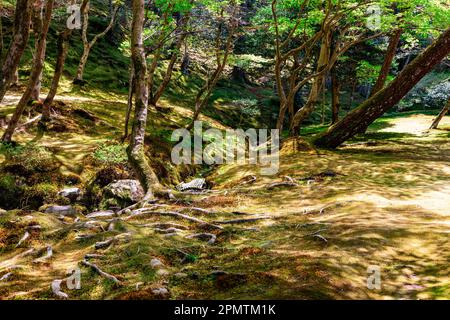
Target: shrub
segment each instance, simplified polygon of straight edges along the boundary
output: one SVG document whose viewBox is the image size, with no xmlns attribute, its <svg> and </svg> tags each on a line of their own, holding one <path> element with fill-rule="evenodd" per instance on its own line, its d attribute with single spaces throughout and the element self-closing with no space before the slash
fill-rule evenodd
<svg viewBox="0 0 450 320">
<path fill-rule="evenodd" d="M 120 164 L 125 165 L 128 161 L 126 150 L 124 146 L 120 144 L 105 144 L 100 146 L 94 151 L 93 156 L 94 160 L 102 164 L 107 165 L 115 165 Z"/>
<path fill-rule="evenodd" d="M 2 144 L 0 147 L 0 152 L 6 156 L 7 162 L 10 166 L 15 164 L 21 166 L 27 170 L 32 171 L 39 171 L 46 172 L 54 170 L 56 166 L 52 153 L 46 148 L 33 143 L 27 143 L 29 144 L 15 146 L 10 144 Z"/>
</svg>

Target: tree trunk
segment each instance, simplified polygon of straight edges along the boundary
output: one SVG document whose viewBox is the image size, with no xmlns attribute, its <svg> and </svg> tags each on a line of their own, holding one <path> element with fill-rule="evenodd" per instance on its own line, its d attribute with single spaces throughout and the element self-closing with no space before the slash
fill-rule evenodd
<svg viewBox="0 0 450 320">
<path fill-rule="evenodd" d="M 450 105 L 450 98 L 447 103 L 439 114 L 435 119 L 430 127 L 430 129 L 437 129 L 439 123 L 442 119 L 447 113 L 449 111 Z"/>
<path fill-rule="evenodd" d="M 54 74 L 49 92 L 43 104 L 42 115 L 41 123 L 43 124 L 49 121 L 51 117 L 50 113 L 50 109 L 54 99 L 56 95 L 59 84 L 64 68 L 65 60 L 67 56 L 68 48 L 68 40 L 71 33 L 71 30 L 68 29 L 60 34 L 57 41 L 57 59 Z"/>
<path fill-rule="evenodd" d="M 45 8 L 45 16 L 42 23 L 42 31 L 38 40 L 38 44 L 33 63 L 34 68 L 30 77 L 29 83 L 21 99 L 18 104 L 5 132 L 1 140 L 5 142 L 10 142 L 22 114 L 27 104 L 31 98 L 32 92 L 38 80 L 43 68 L 45 58 L 42 54 L 42 52 L 45 52 L 46 42 L 46 38 L 50 23 L 53 8 L 54 0 L 47 0 Z"/>
<path fill-rule="evenodd" d="M 130 143 L 127 150 L 129 159 L 146 193 L 145 200 L 151 199 L 161 186 L 156 175 L 150 166 L 145 155 L 145 135 L 147 119 L 148 105 L 148 90 L 146 78 L 147 69 L 145 53 L 143 42 L 143 26 L 145 10 L 144 9 L 144 0 L 133 0 L 132 7 L 133 16 L 132 29 L 132 36 L 131 40 L 132 44 L 132 57 L 134 69 L 135 105 L 135 112 Z"/>
<path fill-rule="evenodd" d="M 377 80 L 371 92 L 371 96 L 375 95 L 379 91 L 384 87 L 386 81 L 394 59 L 400 39 L 401 35 L 402 35 L 403 31 L 402 29 L 398 29 L 391 35 L 389 44 L 381 70 Z"/>
<path fill-rule="evenodd" d="M 340 82 L 336 73 L 336 69 L 334 68 L 333 67 L 332 76 L 332 124 L 334 124 L 339 121 L 340 101 Z"/>
<path fill-rule="evenodd" d="M 83 53 L 78 66 L 76 76 L 74 82 L 74 83 L 78 83 L 82 84 L 84 82 L 83 79 L 84 72 L 85 68 L 90 52 L 91 47 L 87 44 L 88 45 L 84 45 Z"/>
<path fill-rule="evenodd" d="M 307 101 L 303 107 L 296 113 L 291 122 L 290 130 L 291 134 L 295 134 L 299 132 L 300 127 L 301 123 L 309 117 L 314 110 L 324 81 L 325 74 L 314 78 L 310 93 Z M 330 58 L 331 40 L 332 35 L 331 31 L 326 31 L 324 36 L 322 40 L 319 57 L 317 65 L 317 72 L 319 72 L 325 68 L 329 63 Z"/>
<path fill-rule="evenodd" d="M 35 42 L 35 55 L 39 53 L 42 57 L 34 57 L 34 59 L 44 59 L 45 55 L 45 49 L 42 51 L 38 51 L 39 41 L 40 35 L 42 31 L 42 27 L 44 6 L 44 0 L 35 0 L 33 6 L 32 25 L 34 34 Z M 42 77 L 42 69 L 39 77 L 32 90 L 31 96 L 31 100 L 38 101 L 40 96 Z"/>
<path fill-rule="evenodd" d="M 90 51 L 95 44 L 99 39 L 103 37 L 110 31 L 114 24 L 115 18 L 119 7 L 117 4 L 112 12 L 110 21 L 108 25 L 104 31 L 94 36 L 90 43 L 87 36 L 89 20 L 90 0 L 84 0 L 81 6 L 81 12 L 83 16 L 82 36 L 83 46 L 83 53 L 78 66 L 76 76 L 73 82 L 75 84 L 84 84 L 85 82 L 83 79 L 84 72 L 87 61 L 89 57 Z"/>
<path fill-rule="evenodd" d="M 130 64 L 129 90 L 128 95 L 127 106 L 127 110 L 125 119 L 124 134 L 122 138 L 122 142 L 125 142 L 129 135 L 129 119 L 130 119 L 133 107 L 134 87 L 135 87 L 134 74 L 134 69 L 132 61 Z"/>
<path fill-rule="evenodd" d="M 385 88 L 366 101 L 333 126 L 326 132 L 313 139 L 316 146 L 327 148 L 335 148 L 347 140 L 351 138 L 363 129 L 367 127 L 386 112 L 397 104 L 415 85 L 441 61 L 450 53 L 450 28 L 449 28 L 441 34 L 439 38 L 414 60 Z"/>
<path fill-rule="evenodd" d="M 14 26 L 15 24 L 15 30 L 11 44 L 2 65 L 0 72 L 0 104 L 3 99 L 6 92 L 9 88 L 14 75 L 16 71 L 25 48 L 28 41 L 30 28 L 31 16 L 31 6 L 32 0 L 17 0 L 16 5 Z"/>
</svg>

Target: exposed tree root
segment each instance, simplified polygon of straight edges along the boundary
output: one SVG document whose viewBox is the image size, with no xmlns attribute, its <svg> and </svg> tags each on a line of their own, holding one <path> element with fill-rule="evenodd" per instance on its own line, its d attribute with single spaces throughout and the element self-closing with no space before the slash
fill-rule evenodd
<svg viewBox="0 0 450 320">
<path fill-rule="evenodd" d="M 9 272 L 5 274 L 0 278 L 0 281 L 8 281 L 9 279 L 13 274 L 13 272 Z"/>
<path fill-rule="evenodd" d="M 47 246 L 46 251 L 47 252 L 45 256 L 36 259 L 32 261 L 35 263 L 38 263 L 46 261 L 46 260 L 51 258 L 53 255 L 53 251 L 52 246 Z"/>
<path fill-rule="evenodd" d="M 27 231 L 26 231 L 22 238 L 19 241 L 16 245 L 15 248 L 17 248 L 23 243 L 30 237 L 30 233 Z"/>
<path fill-rule="evenodd" d="M 215 223 L 220 224 L 237 224 L 254 222 L 256 221 L 268 219 L 273 219 L 273 217 L 267 216 L 260 216 L 258 217 L 251 218 L 245 219 L 238 219 L 222 221 L 215 221 Z"/>
<path fill-rule="evenodd" d="M 112 281 L 117 285 L 121 285 L 121 282 L 114 276 L 105 272 L 102 270 L 96 265 L 87 261 L 88 260 L 84 260 L 80 263 L 82 263 L 82 265 L 89 267 L 96 271 L 97 273 L 106 278 Z"/>
<path fill-rule="evenodd" d="M 223 227 L 215 225 L 200 219 L 176 212 L 166 211 L 168 212 L 164 212 L 150 211 L 151 210 L 144 212 L 144 211 L 141 213 L 147 213 L 156 215 L 169 216 L 170 216 L 178 218 L 183 219 L 211 227 L 217 229 L 221 230 L 224 228 Z"/>
<path fill-rule="evenodd" d="M 185 238 L 187 238 L 191 239 L 192 238 L 197 238 L 201 240 L 208 240 L 208 244 L 210 244 L 211 245 L 215 243 L 217 238 L 216 235 L 209 233 L 200 233 L 196 234 L 190 235 Z"/>
</svg>

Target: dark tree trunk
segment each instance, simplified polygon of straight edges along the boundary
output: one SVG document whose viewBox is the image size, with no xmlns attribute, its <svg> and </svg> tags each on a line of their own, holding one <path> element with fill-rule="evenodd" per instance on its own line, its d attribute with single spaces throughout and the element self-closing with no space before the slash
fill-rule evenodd
<svg viewBox="0 0 450 320">
<path fill-rule="evenodd" d="M 371 92 L 371 96 L 375 95 L 378 92 L 383 88 L 385 84 L 391 68 L 393 60 L 394 60 L 398 45 L 400 41 L 400 38 L 403 32 L 403 29 L 398 29 L 391 35 L 389 44 L 381 70 L 377 80 Z"/>
<path fill-rule="evenodd" d="M 436 118 L 435 119 L 430 127 L 430 129 L 437 129 L 438 126 L 443 117 L 448 113 L 450 106 L 450 98 L 447 103 Z"/>
<path fill-rule="evenodd" d="M 336 72 L 335 68 L 333 68 L 332 75 L 332 124 L 334 124 L 339 121 L 340 101 L 340 82 L 337 75 L 336 76 Z"/>
<path fill-rule="evenodd" d="M 35 55 L 39 53 L 42 56 L 38 57 L 34 57 L 34 59 L 44 59 L 45 55 L 45 49 L 40 51 L 38 50 L 39 42 L 40 35 L 42 31 L 42 26 L 44 6 L 44 0 L 35 0 L 33 5 L 32 24 L 35 42 Z M 42 74 L 42 69 L 39 77 L 32 90 L 31 96 L 31 100 L 39 101 L 40 94 L 41 90 Z"/>
<path fill-rule="evenodd" d="M 10 85 L 16 71 L 25 48 L 28 41 L 30 28 L 31 16 L 31 6 L 32 0 L 17 0 L 15 13 L 14 30 L 15 30 L 11 44 L 4 60 L 0 71 L 0 102 L 2 101 L 4 96 Z"/>
<path fill-rule="evenodd" d="M 450 53 L 450 27 L 439 36 L 440 37 L 412 62 L 385 88 L 366 101 L 333 126 L 326 132 L 315 138 L 314 143 L 316 146 L 326 148 L 335 148 L 347 140 L 351 138 L 363 129 L 367 127 L 386 112 L 397 104 L 415 85 L 441 61 Z"/>
<path fill-rule="evenodd" d="M 45 16 L 43 22 L 42 31 L 38 40 L 38 44 L 33 63 L 33 69 L 28 85 L 17 106 L 5 132 L 1 140 L 5 142 L 10 142 L 22 114 L 28 102 L 29 102 L 34 88 L 39 79 L 44 64 L 45 56 L 42 52 L 45 52 L 46 42 L 46 37 L 49 27 L 53 8 L 54 0 L 48 0 L 45 9 Z"/>
<path fill-rule="evenodd" d="M 64 70 L 64 66 L 68 51 L 68 40 L 72 30 L 67 30 L 58 35 L 57 46 L 57 59 L 54 74 L 51 85 L 50 90 L 43 104 L 42 115 L 41 123 L 45 123 L 49 121 L 51 117 L 50 113 L 50 109 L 57 91 L 62 74 Z"/>
</svg>

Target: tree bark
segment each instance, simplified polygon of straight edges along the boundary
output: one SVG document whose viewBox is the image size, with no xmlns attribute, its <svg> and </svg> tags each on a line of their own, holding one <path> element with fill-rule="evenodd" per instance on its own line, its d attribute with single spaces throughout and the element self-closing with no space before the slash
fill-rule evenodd
<svg viewBox="0 0 450 320">
<path fill-rule="evenodd" d="M 54 74 L 49 92 L 46 98 L 43 103 L 42 115 L 41 122 L 43 124 L 49 121 L 51 117 L 50 110 L 51 106 L 56 95 L 59 84 L 64 68 L 65 60 L 67 56 L 68 48 L 68 40 L 71 32 L 65 31 L 58 36 L 57 45 L 57 59 Z M 71 31 L 70 29 L 67 30 Z"/>
<path fill-rule="evenodd" d="M 50 23 L 53 8 L 54 0 L 47 0 L 45 8 L 45 16 L 42 23 L 42 31 L 38 40 L 38 44 L 37 48 L 33 62 L 34 67 L 27 87 L 18 104 L 11 119 L 8 124 L 8 126 L 1 140 L 5 142 L 10 142 L 22 114 L 25 108 L 31 97 L 34 88 L 38 80 L 43 68 L 45 57 L 41 52 L 45 52 L 46 42 L 46 38 Z"/>
<path fill-rule="evenodd" d="M 291 124 L 290 130 L 291 134 L 295 134 L 299 132 L 299 128 L 301 123 L 309 117 L 314 110 L 324 81 L 325 73 L 314 78 L 313 82 L 308 99 L 304 106 L 299 110 L 297 112 L 292 119 Z M 317 67 L 317 72 L 319 72 L 326 68 L 330 61 L 331 40 L 332 34 L 331 30 L 326 30 L 325 35 L 322 39 L 321 47 L 318 60 Z"/>
<path fill-rule="evenodd" d="M 38 57 L 34 57 L 34 59 L 44 59 L 45 55 L 45 49 L 38 52 L 39 41 L 40 35 L 42 31 L 43 14 L 44 8 L 44 0 L 35 0 L 33 6 L 32 24 L 35 41 L 35 55 L 39 53 L 42 56 Z M 32 90 L 31 96 L 31 100 L 39 101 L 39 98 L 41 90 L 42 74 L 42 69 L 39 77 Z"/>
<path fill-rule="evenodd" d="M 328 148 L 335 148 L 347 140 L 351 138 L 363 129 L 367 127 L 386 112 L 397 104 L 413 87 L 441 61 L 450 53 L 450 28 L 449 28 L 441 34 L 439 38 L 414 60 L 386 87 L 358 107 L 324 133 L 314 139 L 314 144 L 319 147 Z"/>
<path fill-rule="evenodd" d="M 111 16 L 110 22 L 104 31 L 94 36 L 94 38 L 90 41 L 88 41 L 87 34 L 89 22 L 89 11 L 90 1 L 85 2 L 87 3 L 83 3 L 81 10 L 83 17 L 82 37 L 83 43 L 83 51 L 77 70 L 76 76 L 73 82 L 76 84 L 83 84 L 84 82 L 83 77 L 86 64 L 91 50 L 98 40 L 103 37 L 110 31 L 114 24 L 115 19 L 119 6 L 115 6 Z"/>
<path fill-rule="evenodd" d="M 133 14 L 131 46 L 132 52 L 132 57 L 134 69 L 135 111 L 130 143 L 127 149 L 129 160 L 135 171 L 146 193 L 145 200 L 153 198 L 158 189 L 162 189 L 157 177 L 147 161 L 145 154 L 145 135 L 147 119 L 148 105 L 148 88 L 146 79 L 147 68 L 145 52 L 143 42 L 144 4 L 144 0 L 133 0 L 132 5 L 132 10 Z"/>
<path fill-rule="evenodd" d="M 17 0 L 15 12 L 14 30 L 15 30 L 11 44 L 5 58 L 2 62 L 2 66 L 0 70 L 0 104 L 3 99 L 6 92 L 9 88 L 14 75 L 16 71 L 25 48 L 28 41 L 30 28 L 31 16 L 31 8 L 32 0 Z"/>
<path fill-rule="evenodd" d="M 430 131 L 432 129 L 437 129 L 438 126 L 443 117 L 448 113 L 450 106 L 450 98 L 447 103 L 436 118 L 435 119 L 430 127 Z"/>
<path fill-rule="evenodd" d="M 332 71 L 332 124 L 334 124 L 339 121 L 340 103 L 340 82 L 338 77 L 336 73 L 336 68 L 334 67 Z"/>
<path fill-rule="evenodd" d="M 375 95 L 379 91 L 383 88 L 385 84 L 391 68 L 393 60 L 394 60 L 398 45 L 400 41 L 400 38 L 403 32 L 403 29 L 398 29 L 391 35 L 389 44 L 381 70 L 377 80 L 371 92 L 371 96 Z"/>
</svg>

